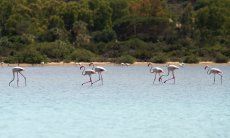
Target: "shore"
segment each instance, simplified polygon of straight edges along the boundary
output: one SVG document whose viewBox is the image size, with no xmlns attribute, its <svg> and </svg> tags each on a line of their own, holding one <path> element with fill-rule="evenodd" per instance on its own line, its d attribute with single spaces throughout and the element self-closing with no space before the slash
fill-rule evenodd
<svg viewBox="0 0 230 138">
<path fill-rule="evenodd" d="M 50 63 L 40 64 L 27 64 L 23 63 L 19 64 L 20 67 L 21 66 L 23 67 L 36 66 L 34 67 L 39 66 L 79 66 L 83 65 L 85 66 L 89 65 L 89 62 L 81 62 L 77 63 L 73 62 L 68 63 L 60 62 L 48 62 Z M 206 62 L 199 62 L 201 63 L 193 64 L 188 64 L 184 63 L 187 65 L 230 65 L 230 62 L 226 63 L 222 63 Z M 93 62 L 95 65 L 100 66 L 120 66 L 120 64 L 118 64 L 110 62 Z M 149 63 L 147 62 L 136 62 L 133 64 L 130 65 L 132 66 L 145 66 Z M 7 66 L 11 67 L 18 66 L 19 65 L 18 64 L 9 64 L 5 63 L 1 66 L 3 67 L 7 67 Z M 181 63 L 177 62 L 168 62 L 164 64 L 171 64 L 178 65 Z M 165 65 L 163 64 L 153 63 L 153 65 L 157 65 L 161 66 L 159 65 Z"/>
</svg>

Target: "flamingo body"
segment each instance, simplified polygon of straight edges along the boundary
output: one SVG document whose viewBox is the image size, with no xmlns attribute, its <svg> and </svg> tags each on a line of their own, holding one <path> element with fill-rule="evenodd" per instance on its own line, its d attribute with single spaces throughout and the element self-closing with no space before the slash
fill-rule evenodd
<svg viewBox="0 0 230 138">
<path fill-rule="evenodd" d="M 163 69 L 162 69 L 159 67 L 154 67 L 153 69 L 152 67 L 151 73 L 164 73 Z"/>
<path fill-rule="evenodd" d="M 107 70 L 103 67 L 97 66 L 93 69 L 97 72 L 102 72 Z"/>
<path fill-rule="evenodd" d="M 20 67 L 15 67 L 11 70 L 14 72 L 17 72 L 24 71 L 24 68 Z"/>
<path fill-rule="evenodd" d="M 91 69 L 88 69 L 84 71 L 83 75 L 89 75 L 96 74 L 96 72 L 95 71 Z"/>
</svg>

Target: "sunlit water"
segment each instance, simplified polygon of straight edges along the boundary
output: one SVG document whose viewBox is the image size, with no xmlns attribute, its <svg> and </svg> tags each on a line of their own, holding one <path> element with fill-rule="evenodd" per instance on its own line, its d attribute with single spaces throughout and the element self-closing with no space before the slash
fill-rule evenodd
<svg viewBox="0 0 230 138">
<path fill-rule="evenodd" d="M 22 87 L 17 88 L 14 82 L 13 87 L 9 87 L 8 84 L 12 77 L 11 68 L 0 68 L 0 137 L 19 138 L 113 138 L 230 138 L 230 66 L 218 66 L 224 73 L 223 84 L 212 85 L 213 80 L 212 76 L 208 76 L 202 66 L 186 66 L 176 71 L 176 84 L 152 85 L 153 75 L 149 73 L 147 67 L 137 67 L 133 66 L 127 67 L 114 66 L 116 67 L 107 66 L 107 72 L 103 74 L 104 80 L 104 85 L 96 84 L 91 87 L 89 85 L 81 86 L 81 83 L 88 80 L 88 76 L 82 76 L 78 67 L 27 67 L 24 73 L 27 78 L 28 87 L 23 87 L 23 79 L 21 79 Z M 97 77 L 95 74 L 94 81 Z M 217 81 L 219 84 L 219 77 Z"/>
</svg>

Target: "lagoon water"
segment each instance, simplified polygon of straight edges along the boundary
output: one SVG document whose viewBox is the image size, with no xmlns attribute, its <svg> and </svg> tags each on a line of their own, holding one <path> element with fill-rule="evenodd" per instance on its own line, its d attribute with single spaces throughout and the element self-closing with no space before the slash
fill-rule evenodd
<svg viewBox="0 0 230 138">
<path fill-rule="evenodd" d="M 87 76 L 82 76 L 79 67 L 26 67 L 24 73 L 27 78 L 28 87 L 9 87 L 8 84 L 12 77 L 11 68 L 8 67 L 0 68 L 0 138 L 9 138 L 230 138 L 230 66 L 216 66 L 224 72 L 223 84 L 212 85 L 213 77 L 207 75 L 203 66 L 186 66 L 176 71 L 176 84 L 152 85 L 153 76 L 147 67 L 142 66 L 119 67 L 121 66 L 107 66 L 107 72 L 103 74 L 104 80 L 104 85 L 96 84 L 92 87 L 88 85 L 81 87 L 81 83 L 87 80 Z M 94 80 L 98 78 L 95 74 Z M 219 77 L 217 81 L 219 84 Z"/>
</svg>

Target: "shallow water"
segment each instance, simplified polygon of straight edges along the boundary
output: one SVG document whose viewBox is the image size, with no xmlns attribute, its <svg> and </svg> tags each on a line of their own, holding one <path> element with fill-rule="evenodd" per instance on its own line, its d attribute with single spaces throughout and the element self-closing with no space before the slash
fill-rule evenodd
<svg viewBox="0 0 230 138">
<path fill-rule="evenodd" d="M 156 84 L 152 85 L 153 75 L 149 73 L 147 67 L 131 66 L 129 67 L 107 66 L 107 72 L 103 74 L 104 80 L 104 85 L 96 84 L 92 87 L 88 85 L 82 87 L 81 84 L 89 78 L 81 76 L 81 72 L 78 67 L 27 67 L 24 73 L 27 78 L 28 86 L 23 88 L 23 79 L 21 79 L 22 83 L 22 87 L 17 88 L 15 83 L 12 88 L 8 86 L 8 82 L 12 79 L 11 68 L 5 67 L 0 69 L 0 137 L 19 138 L 54 138 L 74 137 L 81 138 L 168 138 L 230 138 L 230 81 L 230 66 L 218 66 L 224 73 L 223 84 L 212 85 L 213 77 L 207 75 L 202 66 L 186 66 L 176 71 L 176 84 Z M 95 74 L 94 80 L 98 78 Z M 217 81 L 219 84 L 219 77 Z"/>
</svg>

